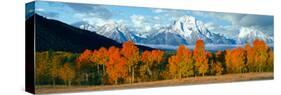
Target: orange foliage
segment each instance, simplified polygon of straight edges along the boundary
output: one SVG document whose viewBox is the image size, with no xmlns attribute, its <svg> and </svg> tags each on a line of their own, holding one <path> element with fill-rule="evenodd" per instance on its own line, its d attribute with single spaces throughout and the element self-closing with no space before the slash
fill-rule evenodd
<svg viewBox="0 0 281 95">
<path fill-rule="evenodd" d="M 163 58 L 164 52 L 160 50 L 152 50 L 151 52 L 149 51 L 144 51 L 141 57 L 142 62 L 146 63 L 147 64 L 152 65 L 153 63 L 157 63 L 158 64 L 162 62 Z"/>
<path fill-rule="evenodd" d="M 128 42 L 124 42 L 122 45 L 121 53 L 124 57 L 126 61 L 126 65 L 127 65 L 129 69 L 129 73 L 131 73 L 130 83 L 133 83 L 134 81 L 134 72 L 135 66 L 138 62 L 140 59 L 139 53 L 139 49 L 136 47 L 132 41 L 126 41 Z"/>
<path fill-rule="evenodd" d="M 273 51 L 268 47 L 264 41 L 257 39 L 253 41 L 253 46 L 246 44 L 244 48 L 239 47 L 224 51 L 217 51 L 213 56 L 211 52 L 206 51 L 203 40 L 198 39 L 193 52 L 187 48 L 183 45 L 180 45 L 177 50 L 175 55 L 170 56 L 168 59 L 167 71 L 162 72 L 162 74 L 167 75 L 174 78 L 179 78 L 192 76 L 195 74 L 204 76 L 208 71 L 210 63 L 210 69 L 208 74 L 221 75 L 225 68 L 228 73 L 239 73 L 247 71 L 256 71 L 263 72 L 263 70 L 271 71 L 273 68 Z M 104 70 L 102 74 L 105 76 L 104 72 L 106 72 L 110 82 L 113 83 L 118 84 L 119 80 L 122 79 L 126 80 L 127 78 L 130 80 L 130 84 L 134 82 L 135 71 L 134 71 L 137 66 L 142 66 L 138 68 L 139 72 L 137 73 L 140 77 L 152 80 L 157 79 L 159 77 L 154 78 L 161 73 L 159 67 L 163 61 L 164 51 L 158 50 L 144 51 L 140 57 L 138 47 L 136 47 L 132 41 L 128 41 L 123 43 L 121 49 L 113 46 L 108 49 L 102 47 L 98 50 L 93 51 L 86 49 L 77 59 L 77 67 L 80 68 L 80 65 L 86 63 L 95 63 L 99 64 L 97 70 L 99 73 L 99 65 L 105 66 L 107 71 Z M 72 79 L 64 77 L 65 73 L 60 72 L 63 80 L 68 81 L 65 79 Z M 60 58 L 53 58 L 54 62 L 57 62 L 61 60 Z M 38 65 L 38 73 L 41 70 L 40 65 Z M 66 65 L 63 69 L 68 69 Z M 138 64 L 140 60 L 142 64 Z"/>
<path fill-rule="evenodd" d="M 144 64 L 151 64 L 153 61 L 152 56 L 150 51 L 144 51 L 142 54 L 141 59 Z"/>
<path fill-rule="evenodd" d="M 193 56 L 194 54 L 195 63 L 195 67 L 198 73 L 203 75 L 204 77 L 204 75 L 207 71 L 209 67 L 208 64 L 208 54 L 209 56 L 211 55 L 207 53 L 204 48 L 204 44 L 203 40 L 200 39 L 196 41 L 196 45 L 194 49 Z"/>
<path fill-rule="evenodd" d="M 179 75 L 179 70 L 178 72 L 179 67 L 178 64 L 180 60 L 178 59 L 180 58 L 175 55 L 172 56 L 168 59 L 169 65 L 168 64 L 169 68 L 169 71 L 170 75 L 174 77 L 175 79 L 177 76 L 175 74 Z"/>
<path fill-rule="evenodd" d="M 106 76 L 105 72 L 106 73 L 105 69 L 105 65 L 108 61 L 109 57 L 108 59 L 108 52 L 106 48 L 102 47 L 97 51 L 96 50 L 93 52 L 93 56 L 91 57 L 91 61 L 95 63 L 97 63 L 97 71 L 99 75 L 100 73 L 103 79 L 102 80 L 102 84 L 104 84 L 104 81 L 106 77 L 105 74 Z M 100 64 L 102 67 L 102 72 L 100 72 Z"/>
<path fill-rule="evenodd" d="M 122 45 L 121 53 L 127 60 L 128 61 L 127 64 L 130 65 L 136 64 L 139 59 L 139 50 L 134 44 L 132 41 L 126 41 L 128 42 L 124 42 Z"/>
<path fill-rule="evenodd" d="M 217 75 L 221 75 L 223 70 L 223 68 L 220 62 L 214 62 L 216 63 L 212 63 L 211 66 L 212 69 L 211 70 L 213 74 Z"/>
<path fill-rule="evenodd" d="M 175 78 L 177 77 L 180 78 L 190 76 L 194 74 L 193 67 L 193 65 L 192 52 L 187 48 L 183 45 L 180 45 L 178 49 L 177 50 L 176 55 L 170 57 L 168 61 L 169 61 L 169 71 L 171 74 L 172 75 L 177 75 L 173 77 Z"/>
<path fill-rule="evenodd" d="M 117 48 L 113 46 L 109 48 L 108 53 L 109 57 L 109 61 L 106 64 L 106 72 L 108 73 L 109 79 L 111 83 L 115 82 L 115 84 L 118 84 L 118 79 L 121 78 L 125 78 L 127 75 L 128 74 L 126 64 L 126 60 L 122 57 L 121 56 L 119 50 L 119 48 Z"/>
<path fill-rule="evenodd" d="M 107 55 L 107 49 L 103 47 L 101 47 L 97 52 L 96 49 L 93 53 L 93 57 L 92 55 L 91 61 L 96 63 L 99 64 L 105 64 L 108 60 L 108 55 L 107 57 L 108 53 Z"/>
<path fill-rule="evenodd" d="M 77 68 L 80 69 L 81 65 L 84 63 L 89 63 L 90 62 L 90 58 L 89 60 L 90 56 L 92 56 L 92 51 L 87 49 L 77 58 L 76 63 Z"/>
<path fill-rule="evenodd" d="M 251 44 L 246 44 L 244 48 L 246 50 L 247 60 L 246 67 L 247 65 L 248 71 L 255 71 L 254 67 L 255 69 L 257 65 L 256 66 L 254 55 L 255 57 L 255 53 L 254 49 L 249 45 Z"/>
<path fill-rule="evenodd" d="M 155 62 L 156 63 L 158 64 L 162 62 L 163 60 L 163 58 L 164 52 L 160 50 L 152 50 L 151 54 L 152 56 L 152 58 Z"/>
<path fill-rule="evenodd" d="M 153 71 L 154 69 L 159 69 L 157 68 L 160 63 L 162 62 L 163 58 L 164 52 L 160 50 L 154 50 L 150 51 L 144 51 L 141 57 L 142 63 L 143 63 L 142 66 L 141 66 L 139 71 L 141 76 L 144 77 L 145 77 L 146 72 L 150 77 L 154 77 L 155 79 L 155 77 L 159 75 L 155 75 L 160 73 L 158 71 L 159 70 L 157 70 L 154 72 Z M 154 78 L 149 78 L 152 80 Z M 157 74 L 152 74 L 155 73 Z"/>
<path fill-rule="evenodd" d="M 226 59 L 226 65 L 228 72 L 239 73 L 243 72 L 244 66 L 245 66 L 246 58 L 246 53 L 243 48 L 239 47 L 237 48 L 235 48 L 231 50 L 227 50 Z"/>
<path fill-rule="evenodd" d="M 264 68 L 265 69 L 268 71 L 271 69 L 268 69 L 273 67 L 271 67 L 273 63 L 273 55 L 272 51 L 266 44 L 263 40 L 255 39 L 253 43 L 253 47 L 252 47 L 248 44 L 245 45 L 245 49 L 247 53 L 247 66 L 249 71 L 252 72 L 263 72 Z M 270 67 L 268 68 L 266 67 Z"/>
<path fill-rule="evenodd" d="M 265 66 L 267 62 L 266 62 L 269 55 L 268 54 L 268 49 L 269 49 L 265 42 L 262 40 L 257 39 L 255 40 L 254 40 L 253 44 L 253 48 L 255 52 L 254 58 L 255 60 L 256 65 L 257 63 L 257 70 L 258 72 L 262 72 L 264 67 Z"/>
</svg>

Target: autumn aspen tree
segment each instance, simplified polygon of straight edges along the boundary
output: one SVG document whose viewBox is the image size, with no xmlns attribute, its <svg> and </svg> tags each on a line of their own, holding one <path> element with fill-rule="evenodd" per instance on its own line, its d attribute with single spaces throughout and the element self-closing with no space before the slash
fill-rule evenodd
<svg viewBox="0 0 281 95">
<path fill-rule="evenodd" d="M 206 53 L 203 40 L 200 39 L 196 41 L 196 44 L 194 49 L 193 56 L 195 60 L 195 67 L 197 72 L 203 76 L 204 76 L 207 71 L 209 67 L 208 62 L 207 53 Z"/>
<path fill-rule="evenodd" d="M 70 63 L 65 63 L 62 68 L 59 69 L 59 76 L 63 81 L 64 79 L 65 84 L 69 86 L 71 86 L 72 81 L 75 77 L 75 71 L 71 68 L 70 67 L 68 64 Z"/>
<path fill-rule="evenodd" d="M 233 73 L 242 73 L 244 70 L 246 59 L 246 53 L 243 48 L 239 47 L 237 48 L 235 48 L 231 50 L 228 50 L 226 56 L 226 65 L 228 72 Z"/>
<path fill-rule="evenodd" d="M 177 76 L 179 78 L 191 76 L 194 74 L 193 65 L 194 61 L 193 63 L 192 52 L 190 50 L 183 45 L 180 45 L 177 50 L 176 55 L 171 56 L 169 59 L 169 70 L 172 75 L 173 75 L 173 74 Z M 176 78 L 175 76 L 173 77 Z"/>
<path fill-rule="evenodd" d="M 259 72 L 263 72 L 263 69 L 267 62 L 266 62 L 269 55 L 268 56 L 268 52 L 267 54 L 269 48 L 268 47 L 264 41 L 263 40 L 255 39 L 253 43 L 253 48 L 255 52 L 254 58 L 255 60 L 256 65 L 257 63 L 257 70 L 255 71 Z"/>
<path fill-rule="evenodd" d="M 135 67 L 135 66 L 138 62 L 140 58 L 138 57 L 140 57 L 139 54 L 139 50 L 134 44 L 132 41 L 126 41 L 128 42 L 124 42 L 122 45 L 121 54 L 123 55 L 126 60 L 126 64 L 128 65 L 129 73 L 131 73 L 130 76 L 131 76 L 130 79 L 130 83 L 134 83 L 134 77 L 135 71 L 134 73 Z"/>
<path fill-rule="evenodd" d="M 127 73 L 126 63 L 123 57 L 120 55 L 119 48 L 117 48 L 113 46 L 114 47 L 110 47 L 108 51 L 109 56 L 109 60 L 106 64 L 106 72 L 108 73 L 110 82 L 116 84 L 118 84 L 118 79 L 123 78 L 125 78 L 127 76 L 128 72 Z"/>
<path fill-rule="evenodd" d="M 86 78 L 84 79 L 87 83 L 89 79 L 89 73 L 84 70 L 86 69 L 82 67 L 88 67 L 92 64 L 90 60 L 90 59 L 92 55 L 92 51 L 87 49 L 85 50 L 84 51 L 84 52 L 80 54 L 80 55 L 76 60 L 76 64 L 77 76 L 79 76 L 78 80 L 79 86 L 81 83 L 80 84 L 81 80 L 81 76 L 83 78 Z"/>
<path fill-rule="evenodd" d="M 106 48 L 102 47 L 97 51 L 96 50 L 93 52 L 93 56 L 91 57 L 91 61 L 95 63 L 97 63 L 97 69 L 98 75 L 102 77 L 102 80 L 101 81 L 103 86 L 104 82 L 106 73 L 105 75 L 106 71 L 105 70 L 105 63 L 107 63 L 109 58 L 108 57 L 108 53 Z M 100 66 L 102 66 L 102 72 L 100 72 Z"/>
<path fill-rule="evenodd" d="M 152 78 L 150 78 L 151 80 L 156 79 L 157 79 L 159 74 L 159 70 L 158 69 L 160 68 L 157 68 L 160 63 L 162 62 L 163 58 L 164 52 L 160 50 L 153 50 L 151 51 L 144 51 L 141 57 L 142 63 L 143 63 L 141 68 L 140 71 L 141 76 L 145 77 L 145 73 L 149 73 L 147 74 Z"/>
</svg>

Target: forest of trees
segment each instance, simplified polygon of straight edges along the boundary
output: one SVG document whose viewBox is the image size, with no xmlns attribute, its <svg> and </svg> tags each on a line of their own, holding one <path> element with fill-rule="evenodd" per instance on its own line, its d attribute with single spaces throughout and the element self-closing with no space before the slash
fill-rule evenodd
<svg viewBox="0 0 281 95">
<path fill-rule="evenodd" d="M 181 44 L 176 51 L 164 51 L 160 50 L 144 51 L 140 51 L 131 40 L 123 43 L 122 48 L 115 47 L 113 46 L 109 48 L 101 48 L 97 50 L 85 50 L 82 54 L 77 54 L 68 52 L 54 51 L 51 50 L 43 52 L 36 52 L 36 85 L 65 85 L 69 86 L 74 85 L 100 85 L 121 84 L 142 82 L 163 80 L 170 79 L 177 79 L 200 76 L 214 76 L 223 74 L 255 72 L 273 72 L 273 52 L 272 48 L 269 48 L 264 41 L 257 39 L 252 43 L 247 44 L 243 47 L 238 47 L 222 51 L 210 52 L 205 49 L 203 40 L 197 40 L 194 50 L 192 50 Z"/>
</svg>

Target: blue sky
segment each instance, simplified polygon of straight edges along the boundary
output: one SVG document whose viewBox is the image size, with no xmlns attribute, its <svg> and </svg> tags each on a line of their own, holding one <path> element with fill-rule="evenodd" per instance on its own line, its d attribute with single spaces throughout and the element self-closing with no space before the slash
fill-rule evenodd
<svg viewBox="0 0 281 95">
<path fill-rule="evenodd" d="M 35 12 L 45 17 L 58 20 L 68 24 L 71 24 L 79 22 L 86 22 L 93 25 L 101 26 L 107 23 L 113 23 L 123 24 L 137 32 L 149 32 L 163 26 L 168 26 L 172 24 L 174 20 L 178 19 L 179 17 L 186 16 L 192 16 L 201 21 L 206 24 L 205 25 L 210 31 L 224 35 L 230 38 L 235 38 L 239 32 L 240 28 L 244 27 L 249 28 L 254 28 L 258 31 L 261 31 L 270 36 L 273 36 L 273 16 L 260 15 L 242 14 L 225 13 L 211 12 L 198 11 L 184 10 L 179 10 L 161 9 L 153 8 L 133 7 L 119 6 L 87 4 L 65 3 L 59 2 L 37 1 L 35 5 Z"/>
</svg>

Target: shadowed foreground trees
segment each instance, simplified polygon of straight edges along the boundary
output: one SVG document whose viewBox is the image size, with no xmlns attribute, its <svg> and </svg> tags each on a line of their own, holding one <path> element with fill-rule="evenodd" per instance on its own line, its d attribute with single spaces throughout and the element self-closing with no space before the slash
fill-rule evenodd
<svg viewBox="0 0 281 95">
<path fill-rule="evenodd" d="M 58 73 L 60 78 L 65 81 L 64 82 L 64 83 L 69 86 L 71 85 L 72 81 L 75 77 L 75 71 L 70 67 L 68 63 L 65 63 L 62 68 L 59 69 L 59 73 Z"/>
<path fill-rule="evenodd" d="M 180 79 L 188 77 L 217 75 L 233 73 L 262 72 L 273 72 L 273 50 L 267 46 L 264 41 L 257 39 L 251 44 L 247 44 L 243 47 L 238 47 L 222 51 L 210 52 L 205 49 L 203 40 L 197 40 L 194 50 L 192 50 L 181 44 L 176 51 L 163 51 L 159 50 L 145 51 L 141 51 L 136 47 L 132 41 L 124 42 L 122 48 L 114 47 L 106 48 L 102 47 L 97 50 L 86 50 L 80 54 L 75 54 L 67 52 L 56 51 L 36 52 L 36 85 L 60 85 L 64 84 L 69 86 L 74 85 L 99 85 L 122 84 L 139 82 L 154 81 L 166 79 Z"/>
</svg>

